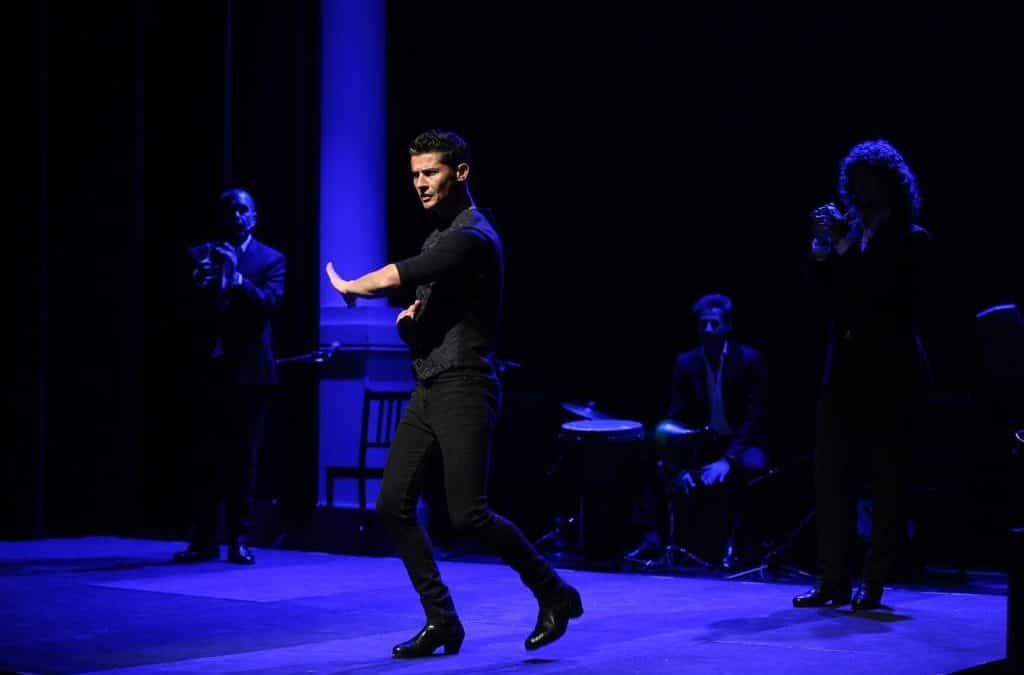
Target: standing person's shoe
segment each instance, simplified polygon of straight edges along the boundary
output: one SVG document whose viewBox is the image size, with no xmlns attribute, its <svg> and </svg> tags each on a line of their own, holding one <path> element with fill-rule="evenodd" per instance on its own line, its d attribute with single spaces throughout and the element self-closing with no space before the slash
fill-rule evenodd
<svg viewBox="0 0 1024 675">
<path fill-rule="evenodd" d="M 847 582 L 832 583 L 819 579 L 814 588 L 805 593 L 793 598 L 793 606 L 798 608 L 831 606 L 838 607 L 851 602 L 851 584 Z"/>
<path fill-rule="evenodd" d="M 881 582 L 875 582 L 863 581 L 854 594 L 852 600 L 852 611 L 863 611 L 877 609 L 881 608 L 881 600 L 883 592 L 883 586 Z"/>
<path fill-rule="evenodd" d="M 183 564 L 203 562 L 213 560 L 219 558 L 219 548 L 215 545 L 198 545 L 194 543 L 188 546 L 185 550 L 174 553 L 172 560 L 176 563 Z"/>
<path fill-rule="evenodd" d="M 245 543 L 236 543 L 228 547 L 227 561 L 233 563 L 238 564 L 251 565 L 255 563 L 255 557 Z"/>
</svg>

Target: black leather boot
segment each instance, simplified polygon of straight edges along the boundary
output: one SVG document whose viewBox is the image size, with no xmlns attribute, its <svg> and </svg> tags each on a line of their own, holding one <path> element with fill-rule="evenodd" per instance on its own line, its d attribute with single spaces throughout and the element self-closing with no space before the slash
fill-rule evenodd
<svg viewBox="0 0 1024 675">
<path fill-rule="evenodd" d="M 173 562 L 182 564 L 203 562 L 213 560 L 219 558 L 219 550 L 216 544 L 202 544 L 192 543 L 184 550 L 173 554 Z"/>
<path fill-rule="evenodd" d="M 829 605 L 833 607 L 838 607 L 851 602 L 851 584 L 847 582 L 832 583 L 819 579 L 814 588 L 805 593 L 793 598 L 793 605 L 798 608 L 811 607 L 823 607 Z"/>
<path fill-rule="evenodd" d="M 238 564 L 251 565 L 255 563 L 255 557 L 246 544 L 241 542 L 237 542 L 227 547 L 227 558 L 228 562 Z"/>
<path fill-rule="evenodd" d="M 432 655 L 437 648 L 443 646 L 445 655 L 453 655 L 459 652 L 465 636 L 464 628 L 458 618 L 454 616 L 443 620 L 428 620 L 427 624 L 411 639 L 394 646 L 392 653 L 393 658 L 418 658 Z"/>
<path fill-rule="evenodd" d="M 560 638 L 566 631 L 569 620 L 582 616 L 583 608 L 580 596 L 577 590 L 571 586 L 567 585 L 550 600 L 542 601 L 534 631 L 526 638 L 525 645 L 526 650 L 535 650 Z"/>
<path fill-rule="evenodd" d="M 883 591 L 883 585 L 879 582 L 872 582 L 864 581 L 860 585 L 854 595 L 852 601 L 852 611 L 862 611 L 881 608 L 881 599 Z"/>
</svg>

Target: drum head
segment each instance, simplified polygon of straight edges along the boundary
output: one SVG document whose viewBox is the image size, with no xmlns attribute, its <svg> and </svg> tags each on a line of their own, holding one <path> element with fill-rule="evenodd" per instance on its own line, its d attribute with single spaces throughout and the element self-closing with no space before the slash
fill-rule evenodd
<svg viewBox="0 0 1024 675">
<path fill-rule="evenodd" d="M 634 440 L 643 438 L 644 434 L 643 424 L 637 421 L 620 419 L 597 419 L 593 420 L 578 420 L 567 422 L 562 425 L 562 437 L 566 438 L 582 440 L 590 439 L 615 441 L 622 440 Z"/>
</svg>

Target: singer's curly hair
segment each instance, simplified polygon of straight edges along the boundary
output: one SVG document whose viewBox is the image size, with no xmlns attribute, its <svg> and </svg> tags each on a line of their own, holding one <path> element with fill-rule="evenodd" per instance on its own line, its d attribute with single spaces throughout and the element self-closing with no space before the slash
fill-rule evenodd
<svg viewBox="0 0 1024 675">
<path fill-rule="evenodd" d="M 875 139 L 859 143 L 852 148 L 840 164 L 838 187 L 839 196 L 847 210 L 855 210 L 851 193 L 850 176 L 855 169 L 864 168 L 882 179 L 886 192 L 890 197 L 894 219 L 912 224 L 919 215 L 921 198 L 916 177 L 898 150 L 889 141 L 882 139 Z"/>
<path fill-rule="evenodd" d="M 408 149 L 410 156 L 429 153 L 441 153 L 441 161 L 454 169 L 461 163 L 471 163 L 469 146 L 465 139 L 453 132 L 443 130 L 433 129 L 421 133 L 414 138 Z"/>
</svg>

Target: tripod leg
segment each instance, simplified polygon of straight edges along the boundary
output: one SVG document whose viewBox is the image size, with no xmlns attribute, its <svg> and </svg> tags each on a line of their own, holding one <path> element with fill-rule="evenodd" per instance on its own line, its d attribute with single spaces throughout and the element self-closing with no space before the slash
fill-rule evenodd
<svg viewBox="0 0 1024 675">
<path fill-rule="evenodd" d="M 768 567 L 763 561 L 761 564 L 755 567 L 725 576 L 724 579 L 731 580 L 739 579 L 758 572 L 764 579 L 764 574 Z"/>
<path fill-rule="evenodd" d="M 813 507 L 802 519 L 798 525 L 783 536 L 782 541 L 763 555 L 761 562 L 758 566 L 724 577 L 728 580 L 738 579 L 759 571 L 762 578 L 766 578 L 766 573 L 775 570 L 783 571 L 791 575 L 797 575 L 812 578 L 817 578 L 813 575 L 787 562 L 780 562 L 784 554 L 791 554 L 793 546 L 796 540 L 809 523 L 813 521 L 816 513 Z"/>
</svg>

